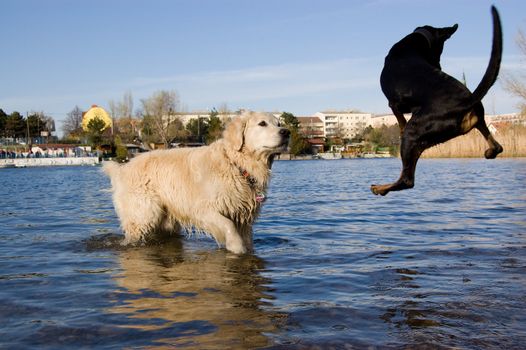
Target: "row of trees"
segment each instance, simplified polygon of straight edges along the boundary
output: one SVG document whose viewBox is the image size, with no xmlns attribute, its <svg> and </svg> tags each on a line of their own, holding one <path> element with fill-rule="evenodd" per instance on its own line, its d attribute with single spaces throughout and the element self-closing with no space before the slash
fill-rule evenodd
<svg viewBox="0 0 526 350">
<path fill-rule="evenodd" d="M 26 140 L 28 144 L 34 142 L 38 139 L 49 136 L 51 132 L 55 131 L 55 124 L 53 118 L 47 116 L 42 112 L 33 112 L 29 113 L 25 116 L 16 111 L 9 114 L 0 109 L 0 138 L 16 141 Z"/>
<path fill-rule="evenodd" d="M 225 104 L 218 109 L 213 108 L 208 117 L 192 119 L 185 126 L 178 116 L 181 112 L 179 95 L 173 91 L 158 91 L 148 98 L 140 100 L 141 106 L 134 112 L 133 98 L 130 92 L 125 93 L 121 101 L 109 101 L 109 111 L 113 118 L 113 135 L 117 135 L 120 143 L 133 143 L 139 139 L 146 144 L 155 143 L 162 143 L 166 146 L 175 140 L 182 142 L 202 142 L 208 144 L 214 141 L 220 137 L 223 129 L 225 120 L 219 116 L 231 114 Z M 375 146 L 396 148 L 399 141 L 399 133 L 398 128 L 389 128 L 373 129 L 369 126 L 353 140 L 327 140 L 327 148 L 333 143 L 369 141 Z M 285 112 L 280 116 L 284 124 L 291 132 L 290 152 L 295 155 L 312 153 L 312 149 L 306 136 L 301 133 L 298 119 L 291 113 Z M 77 139 L 88 136 L 92 141 L 97 130 L 95 124 L 88 132 L 81 129 L 82 113 L 76 106 L 68 115 L 63 127 L 65 138 Z M 112 133 L 106 132 L 106 141 L 111 142 Z"/>
<path fill-rule="evenodd" d="M 108 105 L 113 121 L 113 130 L 109 130 L 99 133 L 102 138 L 102 142 L 111 142 L 113 136 L 117 136 L 121 143 L 132 143 L 140 140 L 146 144 L 161 143 L 168 147 L 170 143 L 176 140 L 183 142 L 197 142 L 210 143 L 220 137 L 223 127 L 223 122 L 219 117 L 220 113 L 227 113 L 227 106 L 222 106 L 219 110 L 213 109 L 208 117 L 190 120 L 185 126 L 180 118 L 181 111 L 179 95 L 174 91 L 168 91 L 162 90 L 154 93 L 151 97 L 141 100 L 141 106 L 134 112 L 133 98 L 130 92 L 125 93 L 121 101 L 109 101 Z M 88 130 L 82 130 L 82 111 L 76 106 L 68 115 L 63 125 L 64 137 L 72 142 L 95 138 L 98 129 L 96 125 L 88 125 Z"/>
</svg>

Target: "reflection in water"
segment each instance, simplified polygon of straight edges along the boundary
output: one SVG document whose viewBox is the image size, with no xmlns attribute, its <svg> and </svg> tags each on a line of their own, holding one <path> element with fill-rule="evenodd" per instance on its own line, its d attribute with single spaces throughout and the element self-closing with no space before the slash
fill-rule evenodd
<svg viewBox="0 0 526 350">
<path fill-rule="evenodd" d="M 182 243 L 178 240 L 158 246 L 129 249 L 120 252 L 118 260 L 123 271 L 115 276 L 118 286 L 122 287 L 123 296 L 109 312 L 126 315 L 135 319 L 135 323 L 141 330 L 155 330 L 188 324 L 187 334 L 178 334 L 177 337 L 155 340 L 162 344 L 180 347 L 207 348 L 248 348 L 266 346 L 269 342 L 265 334 L 275 331 L 274 323 L 279 316 L 265 311 L 261 308 L 269 297 L 265 285 L 269 282 L 258 273 L 264 267 L 264 261 L 254 256 L 237 257 L 222 250 L 192 251 L 182 250 Z"/>
</svg>

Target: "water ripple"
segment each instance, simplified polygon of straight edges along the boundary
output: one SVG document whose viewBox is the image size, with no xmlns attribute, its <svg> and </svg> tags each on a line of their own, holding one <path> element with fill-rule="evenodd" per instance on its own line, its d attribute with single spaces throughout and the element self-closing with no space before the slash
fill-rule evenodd
<svg viewBox="0 0 526 350">
<path fill-rule="evenodd" d="M 120 246 L 122 236 L 108 190 L 109 183 L 97 167 L 0 169 L 10 195 L 0 197 L 0 348 L 68 349 L 73 347 L 105 349 L 124 348 L 171 348 L 206 349 L 229 348 L 303 349 L 318 348 L 364 348 L 395 349 L 418 348 L 520 349 L 526 342 L 525 288 L 526 262 L 526 194 L 519 190 L 526 186 L 526 159 L 472 160 L 422 160 L 418 167 L 416 188 L 379 197 L 370 194 L 369 184 L 395 180 L 401 168 L 398 159 L 275 162 L 268 199 L 254 228 L 256 254 L 237 258 L 206 239 L 177 239 L 157 245 L 131 248 Z"/>
</svg>

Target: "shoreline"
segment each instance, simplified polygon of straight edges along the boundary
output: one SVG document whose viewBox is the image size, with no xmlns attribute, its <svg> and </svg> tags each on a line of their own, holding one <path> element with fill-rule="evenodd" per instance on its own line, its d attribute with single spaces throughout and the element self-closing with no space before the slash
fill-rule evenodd
<svg viewBox="0 0 526 350">
<path fill-rule="evenodd" d="M 34 167 L 57 166 L 82 166 L 86 165 L 91 166 L 95 166 L 100 164 L 99 157 L 65 157 L 61 158 L 57 157 L 55 158 L 14 158 L 0 159 L 0 168 L 17 168 Z"/>
<path fill-rule="evenodd" d="M 104 161 L 99 161 L 99 157 L 66 157 L 64 158 L 26 158 L 4 159 L 0 159 L 0 169 L 9 168 L 43 167 L 62 166 L 99 166 Z M 310 155 L 306 156 L 292 156 L 289 154 L 284 154 L 275 158 L 275 161 L 301 161 L 312 160 L 316 161 L 335 160 L 347 160 L 351 159 L 355 160 L 372 159 L 400 159 L 400 156 L 391 156 L 387 157 L 383 155 L 366 157 L 349 157 L 347 156 L 322 158 Z M 485 159 L 484 157 L 470 156 L 452 156 L 448 157 L 434 156 L 425 156 L 421 159 Z M 524 159 L 526 156 L 500 156 L 495 159 Z"/>
</svg>

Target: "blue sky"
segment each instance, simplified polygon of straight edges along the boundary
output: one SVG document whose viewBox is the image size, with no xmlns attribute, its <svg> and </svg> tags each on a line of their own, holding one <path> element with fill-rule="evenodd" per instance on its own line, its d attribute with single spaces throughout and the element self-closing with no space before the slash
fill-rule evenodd
<svg viewBox="0 0 526 350">
<path fill-rule="evenodd" d="M 44 111 L 59 123 L 76 105 L 85 110 L 93 103 L 107 108 L 109 100 L 120 101 L 125 92 L 132 92 L 135 108 L 141 107 L 140 100 L 161 89 L 178 91 L 184 110 L 203 110 L 225 104 L 232 110 L 240 108 L 270 111 L 286 111 L 302 116 L 329 109 L 354 109 L 374 113 L 389 113 L 387 102 L 380 89 L 379 78 L 385 56 L 393 44 L 420 25 L 448 26 L 458 23 L 460 28 L 446 44 L 442 58 L 442 69 L 458 79 L 465 73 L 469 88 L 474 89 L 484 73 L 490 55 L 492 32 L 490 6 L 494 3 L 500 11 L 504 32 L 504 53 L 501 73 L 525 72 L 526 64 L 514 41 L 519 28 L 526 32 L 526 1 L 522 0 L 379 0 L 365 1 L 343 0 L 215 0 L 144 0 L 98 0 L 84 1 L 62 0 L 1 0 L 0 7 L 2 28 L 0 32 L 0 108 L 7 112 Z M 518 100 L 507 94 L 498 81 L 484 100 L 487 114 L 516 112 Z"/>
</svg>

